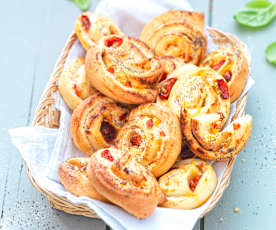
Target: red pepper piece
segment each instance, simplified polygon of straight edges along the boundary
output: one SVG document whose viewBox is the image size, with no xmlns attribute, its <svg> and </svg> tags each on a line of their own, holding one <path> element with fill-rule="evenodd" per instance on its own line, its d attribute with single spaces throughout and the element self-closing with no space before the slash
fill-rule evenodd
<svg viewBox="0 0 276 230">
<path fill-rule="evenodd" d="M 130 139 L 131 144 L 138 147 L 140 146 L 142 138 L 141 135 L 140 135 L 137 133 L 136 133 L 132 135 Z"/>
<path fill-rule="evenodd" d="M 172 88 L 175 83 L 178 79 L 176 78 L 170 78 L 168 79 L 162 83 L 160 87 L 159 88 L 159 97 L 163 99 L 168 99 L 169 96 Z"/>
<path fill-rule="evenodd" d="M 190 188 L 192 191 L 193 193 L 196 188 L 201 177 L 201 175 L 200 175 L 198 176 L 197 176 L 190 180 L 189 183 Z"/>
<path fill-rule="evenodd" d="M 101 156 L 106 159 L 112 162 L 114 159 L 109 150 L 107 149 L 103 151 L 102 150 Z"/>
<path fill-rule="evenodd" d="M 236 130 L 240 128 L 240 124 L 238 123 L 234 123 L 233 126 L 234 130 Z"/>
<path fill-rule="evenodd" d="M 223 79 L 218 79 L 220 80 L 217 80 L 218 87 L 221 93 L 220 96 L 224 99 L 228 99 L 229 97 L 228 85 L 227 84 Z"/>
<path fill-rule="evenodd" d="M 108 47 L 112 47 L 110 46 L 117 47 L 118 47 L 122 44 L 123 40 L 122 38 L 118 37 L 112 37 L 110 38 L 109 38 L 105 40 L 105 45 Z"/>
<path fill-rule="evenodd" d="M 167 78 L 167 73 L 164 72 L 161 78 L 160 82 L 163 81 Z"/>
<path fill-rule="evenodd" d="M 160 131 L 160 136 L 165 137 L 166 135 L 164 131 Z"/>
<path fill-rule="evenodd" d="M 75 94 L 79 97 L 81 93 L 79 89 L 78 89 L 76 84 L 73 85 L 73 89 L 75 92 Z"/>
<path fill-rule="evenodd" d="M 220 60 L 219 62 L 214 65 L 209 66 L 214 70 L 216 71 L 220 69 L 221 67 L 225 62 L 225 60 Z"/>
<path fill-rule="evenodd" d="M 86 15 L 82 15 L 81 17 L 81 21 L 82 25 L 86 31 L 87 30 L 90 28 L 91 24 L 91 23 L 88 16 Z"/>
<path fill-rule="evenodd" d="M 127 87 L 132 88 L 132 85 L 130 81 L 127 81 L 125 84 Z"/>
<path fill-rule="evenodd" d="M 232 72 L 230 70 L 226 72 L 223 76 L 228 83 L 230 81 L 232 76 Z"/>
<path fill-rule="evenodd" d="M 112 66 L 108 68 L 107 71 L 113 74 L 115 70 L 114 67 L 112 67 Z"/>
<path fill-rule="evenodd" d="M 122 121 L 126 119 L 127 115 L 127 113 L 125 113 L 119 116 L 119 120 Z"/>
<path fill-rule="evenodd" d="M 219 124 L 215 123 L 213 123 L 213 128 L 217 129 L 218 127 L 219 129 Z"/>
<path fill-rule="evenodd" d="M 146 122 L 148 128 L 152 128 L 153 126 L 153 121 L 154 120 L 150 119 Z"/>
</svg>

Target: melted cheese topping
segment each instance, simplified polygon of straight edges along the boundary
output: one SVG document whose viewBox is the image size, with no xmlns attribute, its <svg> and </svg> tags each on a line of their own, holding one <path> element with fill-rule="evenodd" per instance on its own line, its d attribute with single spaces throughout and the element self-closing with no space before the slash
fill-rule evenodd
<svg viewBox="0 0 276 230">
<path fill-rule="evenodd" d="M 217 183 L 217 179 L 215 171 L 209 163 L 202 160 L 196 159 L 189 159 L 180 161 L 175 165 L 173 169 L 159 179 L 159 184 L 161 189 L 166 195 L 167 201 L 160 206 L 181 209 L 192 209 L 198 207 L 208 200 L 208 199 L 212 194 L 215 189 Z"/>
</svg>

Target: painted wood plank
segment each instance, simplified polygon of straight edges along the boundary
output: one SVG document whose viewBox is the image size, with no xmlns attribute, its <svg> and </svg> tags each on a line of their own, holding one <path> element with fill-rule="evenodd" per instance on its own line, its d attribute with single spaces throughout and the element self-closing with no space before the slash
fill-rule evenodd
<svg viewBox="0 0 276 230">
<path fill-rule="evenodd" d="M 1 55 L 0 60 L 5 68 L 2 72 L 3 76 L 8 75 L 4 80 L 4 86 L 0 93 L 0 96 L 7 99 L 6 103 L 1 106 L 0 118 L 2 131 L 0 141 L 1 141 L 0 148 L 1 152 L 0 159 L 0 176 L 5 179 L 0 181 L 1 215 L 0 229 L 8 229 L 94 229 L 99 230 L 105 228 L 102 221 L 84 217 L 74 216 L 52 209 L 45 197 L 32 187 L 22 166 L 22 162 L 21 158 L 15 149 L 11 144 L 7 132 L 7 128 L 26 125 L 30 123 L 30 114 L 34 107 L 48 79 L 53 67 L 55 61 L 65 41 L 66 37 L 71 32 L 72 23 L 75 17 L 80 12 L 73 4 L 68 1 L 23 1 L 17 0 L 12 2 L 8 1 L 0 8 L 1 16 L 0 24 L 8 36 L 2 38 L 1 51 L 7 52 L 8 56 Z M 13 44 L 12 49 L 4 43 Z M 13 8 L 13 14 L 11 15 L 9 9 Z M 14 68 L 14 63 L 18 63 L 16 68 Z M 75 16 L 71 13 L 75 11 Z M 63 14 L 63 11 L 69 13 Z M 15 81 L 12 77 L 16 77 Z"/>
<path fill-rule="evenodd" d="M 276 40 L 276 21 L 267 27 L 257 30 L 252 30 L 241 27 L 233 20 L 234 13 L 248 1 L 224 1 L 214 0 L 213 19 L 213 26 L 235 34 L 248 45 L 252 54 L 252 75 L 256 82 L 249 94 L 246 112 L 253 115 L 253 129 L 250 141 L 246 147 L 238 157 L 232 175 L 231 183 L 217 207 L 209 214 L 205 217 L 205 230 L 217 230 L 248 229 L 252 230 L 265 229 L 275 229 L 275 225 L 276 213 L 275 214 L 276 198 L 276 140 L 275 134 L 276 126 L 275 120 L 276 108 L 276 102 L 274 97 L 276 81 L 276 68 L 266 62 L 264 54 L 264 50 L 269 43 Z M 238 212 L 233 212 L 236 207 Z"/>
<path fill-rule="evenodd" d="M 25 29 L 28 28 L 28 22 L 26 18 L 20 17 L 22 15 L 21 8 L 23 2 L 19 0 L 15 0 L 12 4 L 5 2 L 5 7 L 3 4 L 0 9 L 0 25 L 3 32 L 4 32 L 1 37 L 0 49 L 2 54 L 0 57 L 2 80 L 2 86 L 0 92 L 0 97 L 4 99 L 1 104 L 0 121 L 1 132 L 0 133 L 0 179 L 0 202 L 1 218 L 3 215 L 3 209 L 6 204 L 4 199 L 7 197 L 9 188 L 9 180 L 11 171 L 16 174 L 20 174 L 20 168 L 14 161 L 18 162 L 20 158 L 17 152 L 15 152 L 7 132 L 9 128 L 26 125 L 30 105 L 29 103 L 31 95 L 32 83 L 34 73 L 33 64 L 35 53 L 32 47 L 36 42 L 37 38 L 37 34 L 33 34 L 34 43 L 31 42 Z M 13 9 L 13 13 L 12 15 L 8 9 Z M 17 176 L 14 181 L 18 182 L 18 176 Z M 25 62 L 26 59 L 33 61 L 30 62 Z M 14 190 L 15 192 L 17 189 L 16 184 Z"/>
</svg>

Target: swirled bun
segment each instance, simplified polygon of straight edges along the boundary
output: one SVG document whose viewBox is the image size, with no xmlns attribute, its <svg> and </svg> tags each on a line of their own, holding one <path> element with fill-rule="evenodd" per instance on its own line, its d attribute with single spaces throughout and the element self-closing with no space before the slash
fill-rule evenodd
<svg viewBox="0 0 276 230">
<path fill-rule="evenodd" d="M 131 214 L 139 218 L 145 218 L 151 215 L 155 208 L 158 204 L 165 201 L 165 196 L 161 191 L 155 177 L 145 167 L 129 154 L 113 147 L 109 147 L 111 148 L 98 150 L 96 153 L 91 156 L 88 166 L 88 177 L 99 193 L 104 196 L 113 203 L 121 207 Z"/>
<path fill-rule="evenodd" d="M 160 176 L 169 170 L 169 169 L 175 162 L 181 150 L 181 131 L 179 121 L 174 113 L 170 112 L 167 108 L 154 103 L 141 105 L 133 110 L 132 110 L 128 118 L 128 121 L 120 131 L 116 140 L 116 146 L 124 151 L 128 151 L 132 156 L 136 158 L 146 166 L 156 177 Z"/>
<path fill-rule="evenodd" d="M 78 157 L 80 158 L 71 158 L 66 161 L 61 163 L 59 167 L 59 178 L 66 190 L 77 196 L 86 196 L 90 198 L 102 201 L 107 202 L 107 199 L 98 193 L 95 189 L 93 185 L 88 178 L 87 173 L 87 167 L 89 159 L 90 158 L 84 158 Z"/>
<path fill-rule="evenodd" d="M 159 179 L 159 183 L 161 190 L 165 193 L 167 200 L 159 206 L 170 208 L 181 209 L 193 209 L 199 207 L 207 201 L 214 191 L 216 187 L 217 183 L 217 177 L 215 172 L 212 166 L 208 162 L 198 159 L 188 159 L 177 162 L 174 168 L 160 178 Z"/>
<path fill-rule="evenodd" d="M 249 115 L 245 115 L 239 118 L 235 119 L 232 123 L 228 125 L 224 128 L 222 128 L 221 121 L 222 118 L 220 113 L 203 114 L 194 117 L 190 116 L 187 110 L 183 109 L 181 116 L 181 123 L 184 137 L 188 145 L 190 150 L 198 156 L 202 158 L 217 161 L 223 161 L 233 157 L 239 153 L 244 147 L 248 141 L 251 133 L 252 125 L 252 117 Z"/>
<path fill-rule="evenodd" d="M 159 85 L 159 92 L 157 102 L 169 108 L 180 118 L 181 108 L 187 108 L 193 116 L 199 115 L 199 114 L 215 112 L 223 114 L 222 124 L 224 124 L 229 115 L 230 109 L 230 101 L 228 87 L 223 77 L 213 70 L 206 68 L 199 68 L 191 64 L 188 64 L 171 73 L 168 78 Z"/>
<path fill-rule="evenodd" d="M 97 90 L 89 84 L 89 83 L 86 76 L 84 64 L 84 58 L 82 57 L 74 60 L 67 65 L 64 69 L 59 79 L 58 83 L 58 87 L 59 91 L 65 102 L 71 110 L 73 110 L 85 99 L 89 96 L 97 92 Z"/>
<path fill-rule="evenodd" d="M 71 120 L 71 133 L 73 140 L 75 144 L 79 149 L 85 153 L 90 156 L 92 153 L 101 148 L 108 147 L 114 143 L 116 137 L 118 132 L 125 122 L 129 109 L 117 103 L 113 100 L 104 96 L 99 93 L 91 96 L 81 103 L 73 112 Z"/>
<path fill-rule="evenodd" d="M 161 63 L 155 56 L 148 46 L 138 39 L 123 36 L 111 35 L 100 40 L 98 45 L 91 48 L 87 52 L 85 65 L 88 78 L 91 84 L 106 96 L 123 103 L 133 104 L 137 104 L 155 101 L 157 84 L 162 76 L 163 70 Z"/>
<path fill-rule="evenodd" d="M 189 64 L 173 72 L 168 79 L 164 81 L 160 84 L 158 102 L 168 107 L 180 117 L 183 136 L 186 144 L 193 153 L 202 158 L 211 160 L 220 161 L 226 160 L 238 154 L 246 144 L 250 136 L 252 124 L 252 118 L 249 114 L 236 120 L 225 128 L 224 127 L 229 116 L 230 108 L 230 97 L 227 83 L 223 77 L 213 70 L 209 68 L 199 68 Z"/>
<path fill-rule="evenodd" d="M 123 34 L 118 26 L 111 20 L 107 18 L 100 15 L 94 14 L 88 11 L 83 13 L 79 16 L 75 22 L 75 31 L 81 43 L 86 50 L 88 50 L 93 44 L 97 42 L 104 36 L 115 34 L 119 34 L 121 35 Z"/>
<path fill-rule="evenodd" d="M 228 159 L 238 154 L 248 141 L 250 135 L 252 123 L 252 118 L 248 115 L 237 120 L 232 124 L 223 129 L 229 115 L 230 109 L 230 100 L 228 86 L 224 78 L 212 69 L 208 68 L 199 68 L 189 64 L 173 72 L 168 79 L 162 82 L 159 89 L 158 103 L 167 106 L 181 118 L 181 124 L 183 136 L 186 144 L 193 153 L 204 159 L 220 161 Z M 239 124 L 235 126 L 235 122 Z"/>
<path fill-rule="evenodd" d="M 204 23 L 204 15 L 201 13 L 187 11 L 181 10 L 171 10 L 156 17 L 144 27 L 140 35 L 140 39 L 149 45 L 154 51 L 158 56 L 168 56 L 179 57 L 185 60 L 185 62 L 190 62 L 194 64 L 199 64 L 199 61 L 204 57 L 206 49 L 206 37 L 203 31 Z"/>
<path fill-rule="evenodd" d="M 249 74 L 249 53 L 246 46 L 235 36 L 231 34 L 227 34 L 213 28 L 207 28 L 209 33 L 219 48 L 216 50 L 209 53 L 204 59 L 201 64 L 201 66 L 208 66 L 216 71 L 224 77 L 227 82 L 229 86 L 229 90 L 231 102 L 233 102 L 239 98 L 245 86 L 248 74 Z"/>
</svg>

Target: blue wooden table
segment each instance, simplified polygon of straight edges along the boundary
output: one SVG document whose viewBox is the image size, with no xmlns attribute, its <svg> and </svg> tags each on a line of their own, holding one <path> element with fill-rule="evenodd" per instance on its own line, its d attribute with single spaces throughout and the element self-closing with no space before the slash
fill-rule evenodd
<svg viewBox="0 0 276 230">
<path fill-rule="evenodd" d="M 32 0 L 25 1 L 19 0 L 1 2 L 0 13 L 0 26 L 1 30 L 0 47 L 1 52 L 0 61 L 2 83 L 0 93 L 1 102 L 0 129 L 0 229 L 7 230 L 25 229 L 29 230 L 64 229 L 73 229 L 84 230 L 91 229 L 102 230 L 106 228 L 105 224 L 100 220 L 66 214 L 51 208 L 45 197 L 32 187 L 27 177 L 22 160 L 17 150 L 12 145 L 7 132 L 8 128 L 30 125 L 34 111 L 40 96 L 54 66 L 56 60 L 68 36 L 72 30 L 74 21 L 80 12 L 69 0 L 46 0 L 42 1 Z M 244 229 L 257 230 L 261 229 L 270 230 L 275 229 L 276 209 L 276 103 L 275 95 L 276 77 L 276 68 L 265 61 L 264 52 L 266 45 L 276 39 L 276 20 L 268 27 L 255 31 L 242 28 L 234 22 L 233 17 L 234 12 L 244 5 L 246 1 L 236 0 L 191 0 L 194 9 L 205 13 L 207 24 L 235 34 L 249 46 L 252 54 L 252 76 L 256 80 L 256 84 L 250 92 L 246 112 L 252 114 L 254 119 L 252 136 L 247 146 L 239 156 L 236 162 L 232 176 L 231 184 L 214 210 L 208 214 L 195 226 L 195 230 L 223 230 Z M 98 1 L 92 0 L 92 11 L 96 6 Z"/>
</svg>

